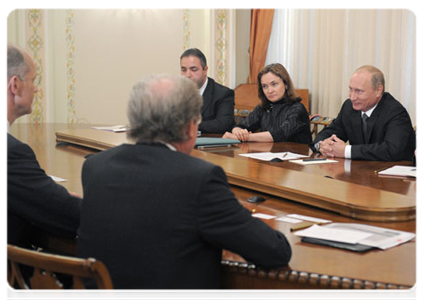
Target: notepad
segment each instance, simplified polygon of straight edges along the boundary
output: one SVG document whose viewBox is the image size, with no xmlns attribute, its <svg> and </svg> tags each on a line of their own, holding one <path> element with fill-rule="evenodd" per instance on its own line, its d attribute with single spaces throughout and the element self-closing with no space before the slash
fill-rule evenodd
<svg viewBox="0 0 423 300">
<path fill-rule="evenodd" d="M 379 175 L 396 176 L 412 177 L 416 177 L 417 172 L 416 167 L 408 166 L 399 166 L 397 165 L 384 170 L 378 172 Z"/>
<path fill-rule="evenodd" d="M 283 160 L 289 160 L 296 159 L 304 157 L 308 157 L 307 156 L 290 152 L 280 152 L 276 153 L 272 152 L 261 152 L 257 153 L 248 153 L 238 154 L 241 156 L 247 157 L 251 158 L 265 161 L 269 161 L 275 158 L 279 158 Z"/>
</svg>

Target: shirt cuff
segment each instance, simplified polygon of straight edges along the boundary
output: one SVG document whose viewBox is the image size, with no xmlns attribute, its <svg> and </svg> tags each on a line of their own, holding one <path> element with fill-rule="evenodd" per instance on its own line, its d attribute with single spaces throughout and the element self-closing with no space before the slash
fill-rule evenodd
<svg viewBox="0 0 423 300">
<path fill-rule="evenodd" d="M 351 145 L 346 145 L 344 155 L 346 159 L 351 159 Z"/>
</svg>

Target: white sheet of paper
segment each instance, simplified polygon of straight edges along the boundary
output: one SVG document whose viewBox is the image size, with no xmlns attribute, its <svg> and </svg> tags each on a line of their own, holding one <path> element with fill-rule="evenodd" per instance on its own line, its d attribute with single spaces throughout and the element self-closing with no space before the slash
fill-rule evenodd
<svg viewBox="0 0 423 300">
<path fill-rule="evenodd" d="M 417 171 L 416 167 L 412 166 L 401 166 L 397 165 L 392 167 L 391 167 L 382 171 L 379 171 L 378 174 L 381 175 L 397 176 L 401 176 L 408 177 L 406 176 L 412 177 L 416 177 L 417 173 Z"/>
<path fill-rule="evenodd" d="M 54 181 L 59 182 L 66 182 L 67 180 L 56 176 L 50 175 L 48 176 L 51 177 Z"/>
<path fill-rule="evenodd" d="M 289 214 L 288 217 L 302 220 L 307 221 L 309 221 L 315 223 L 329 223 L 332 221 L 323 219 L 311 217 L 298 214 Z"/>
<path fill-rule="evenodd" d="M 339 161 L 328 159 L 323 160 L 309 161 L 304 161 L 300 159 L 298 160 L 291 160 L 290 162 L 302 165 L 320 164 L 331 163 L 336 163 Z"/>
<path fill-rule="evenodd" d="M 307 156 L 290 152 L 280 152 L 276 153 L 270 152 L 261 152 L 259 153 L 254 153 L 238 154 L 241 156 L 247 157 L 260 160 L 269 161 L 274 158 L 279 158 L 283 160 L 288 160 L 302 158 Z"/>
<path fill-rule="evenodd" d="M 121 132 L 129 130 L 125 125 L 113 125 L 115 126 L 110 126 L 96 127 L 92 127 L 92 129 L 102 130 L 106 131 Z"/>
<path fill-rule="evenodd" d="M 260 213 L 256 213 L 251 215 L 253 216 L 253 217 L 265 219 L 272 219 L 277 217 L 271 215 Z"/>
<path fill-rule="evenodd" d="M 314 225 L 306 229 L 295 232 L 294 234 L 303 237 L 308 237 L 334 241 L 355 244 L 362 240 L 367 238 L 372 234 L 360 231 L 356 231 L 341 229 L 337 229 L 318 225 Z"/>
<path fill-rule="evenodd" d="M 344 230 L 353 230 L 359 232 L 369 233 L 370 236 L 358 242 L 361 244 L 379 248 L 384 250 L 395 246 L 409 241 L 415 237 L 414 233 L 407 232 L 394 230 L 381 227 L 367 225 L 363 224 L 347 223 L 333 223 L 326 226 L 326 228 L 340 229 Z"/>
<path fill-rule="evenodd" d="M 291 218 L 284 216 L 282 217 L 280 217 L 275 220 L 277 221 L 281 221 L 293 224 L 295 224 L 303 222 L 302 220 Z"/>
</svg>

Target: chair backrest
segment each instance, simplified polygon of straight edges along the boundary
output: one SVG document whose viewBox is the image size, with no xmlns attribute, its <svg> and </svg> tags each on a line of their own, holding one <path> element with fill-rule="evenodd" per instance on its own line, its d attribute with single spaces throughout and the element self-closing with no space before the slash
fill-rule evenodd
<svg viewBox="0 0 423 300">
<path fill-rule="evenodd" d="M 8 281 L 11 287 L 26 289 L 62 289 L 63 285 L 56 276 L 56 274 L 72 275 L 74 289 L 85 289 L 81 278 L 89 278 L 95 281 L 99 289 L 112 289 L 113 287 L 109 272 L 103 263 L 92 258 L 84 259 L 38 252 L 33 250 L 24 249 L 16 246 L 8 245 L 7 253 L 8 259 Z M 33 267 L 34 271 L 32 276 L 29 280 L 23 276 L 19 266 L 24 265 Z"/>
<path fill-rule="evenodd" d="M 312 135 L 313 139 L 315 138 L 319 131 L 319 125 L 322 125 L 323 127 L 322 129 L 330 125 L 333 120 L 332 118 L 328 117 L 323 117 L 317 114 L 315 115 L 310 115 L 310 122 L 313 127 L 311 130 Z"/>
<path fill-rule="evenodd" d="M 235 109 L 241 110 L 249 110 L 249 111 L 253 110 L 256 105 L 259 104 L 258 91 L 258 87 L 256 83 L 247 83 L 245 84 L 241 84 L 237 86 L 234 90 L 235 96 Z M 298 96 L 302 98 L 301 102 L 309 113 L 309 89 L 296 89 Z"/>
</svg>

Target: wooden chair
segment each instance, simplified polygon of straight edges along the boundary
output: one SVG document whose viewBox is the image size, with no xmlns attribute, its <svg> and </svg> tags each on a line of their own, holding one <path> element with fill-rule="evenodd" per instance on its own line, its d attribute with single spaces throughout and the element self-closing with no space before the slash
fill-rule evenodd
<svg viewBox="0 0 423 300">
<path fill-rule="evenodd" d="M 103 263 L 92 258 L 84 259 L 58 255 L 49 254 L 21 248 L 16 246 L 8 245 L 7 251 L 8 261 L 8 281 L 11 287 L 16 287 L 22 289 L 63 289 L 63 285 L 56 276 L 56 273 L 68 275 L 72 277 L 74 289 L 85 289 L 81 279 L 84 278 L 90 278 L 95 281 L 99 289 L 112 289 L 113 287 L 109 272 Z M 32 277 L 28 281 L 22 275 L 19 265 L 24 265 L 33 267 L 34 271 Z"/>
<path fill-rule="evenodd" d="M 327 117 L 323 117 L 317 114 L 318 115 L 310 115 L 310 124 L 314 126 L 313 127 L 311 130 L 311 131 L 313 138 L 315 138 L 319 131 L 318 126 L 322 124 L 323 128 L 328 127 L 326 126 L 330 125 L 333 120 L 332 118 Z"/>
</svg>

